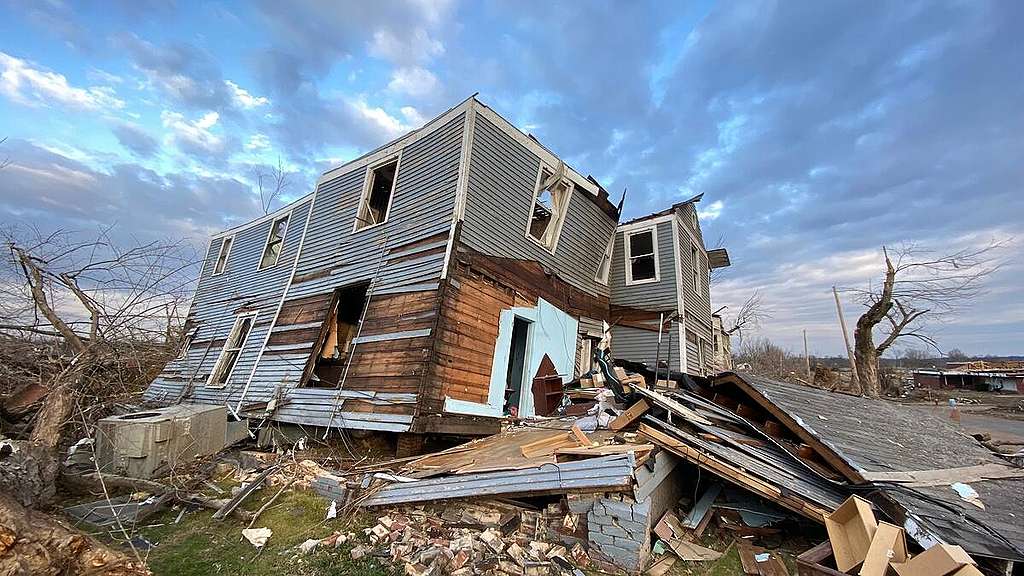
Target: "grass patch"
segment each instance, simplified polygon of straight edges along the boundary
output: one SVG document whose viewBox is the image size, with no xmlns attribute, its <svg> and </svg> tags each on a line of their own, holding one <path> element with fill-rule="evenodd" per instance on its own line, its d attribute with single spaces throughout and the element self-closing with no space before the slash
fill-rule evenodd
<svg viewBox="0 0 1024 576">
<path fill-rule="evenodd" d="M 212 512 L 206 510 L 187 513 L 179 524 L 172 524 L 179 511 L 170 510 L 150 522 L 165 525 L 142 530 L 140 535 L 157 545 L 149 551 L 148 564 L 155 576 L 196 576 L 214 574 L 243 574 L 257 576 L 292 574 L 307 576 L 326 576 L 346 574 L 365 576 L 393 573 L 374 560 L 353 562 L 349 557 L 350 545 L 302 556 L 294 547 L 308 539 L 326 537 L 336 530 L 357 532 L 361 540 L 360 530 L 373 521 L 368 517 L 362 517 L 344 525 L 337 520 L 323 521 L 327 505 L 322 498 L 302 490 L 292 490 L 284 494 L 260 516 L 254 527 L 268 527 L 274 532 L 262 550 L 256 549 L 240 535 L 245 524 L 233 519 L 219 521 L 212 519 Z M 264 488 L 259 496 L 246 502 L 245 509 L 255 510 L 276 492 L 277 488 Z"/>
</svg>

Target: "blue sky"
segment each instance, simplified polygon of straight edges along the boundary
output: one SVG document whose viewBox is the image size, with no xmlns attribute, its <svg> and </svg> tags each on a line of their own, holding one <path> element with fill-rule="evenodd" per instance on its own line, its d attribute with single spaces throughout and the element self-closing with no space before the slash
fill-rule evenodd
<svg viewBox="0 0 1024 576">
<path fill-rule="evenodd" d="M 734 308 L 756 289 L 773 311 L 760 333 L 796 349 L 806 328 L 813 353 L 830 354 L 841 351 L 829 286 L 865 286 L 881 272 L 881 245 L 909 241 L 939 251 L 1013 236 L 1023 213 L 1024 49 L 1018 28 L 1024 6 L 1014 2 L 793 2 L 593 3 L 409 1 L 403 2 L 81 2 L 0 0 L 0 137 L 8 137 L 0 151 L 12 163 L 0 175 L 0 212 L 5 222 L 86 231 L 113 225 L 125 236 L 187 238 L 200 246 L 209 233 L 261 214 L 253 186 L 253 170 L 282 161 L 289 171 L 288 196 L 306 195 L 319 172 L 409 130 L 473 93 L 616 194 L 628 187 L 625 218 L 639 216 L 701 191 L 705 236 L 730 248 L 733 264 L 714 288 L 716 304 Z M 935 329 L 942 347 L 997 354 L 1024 353 L 1024 271 L 1014 242 L 983 298 Z M 850 321 L 860 311 L 849 302 Z"/>
</svg>

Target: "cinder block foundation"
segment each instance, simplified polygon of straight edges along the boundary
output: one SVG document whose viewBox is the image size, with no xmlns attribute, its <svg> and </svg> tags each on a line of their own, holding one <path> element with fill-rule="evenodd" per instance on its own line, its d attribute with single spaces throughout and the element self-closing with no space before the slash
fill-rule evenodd
<svg viewBox="0 0 1024 576">
<path fill-rule="evenodd" d="M 641 572 L 648 561 L 652 547 L 651 533 L 656 522 L 680 497 L 681 483 L 672 481 L 671 477 L 678 464 L 678 459 L 667 452 L 661 452 L 653 457 L 653 466 L 637 469 L 634 497 L 619 494 L 611 495 L 569 495 L 568 500 L 569 511 L 581 514 L 586 513 L 591 557 L 609 571 L 625 571 L 635 574 Z"/>
</svg>

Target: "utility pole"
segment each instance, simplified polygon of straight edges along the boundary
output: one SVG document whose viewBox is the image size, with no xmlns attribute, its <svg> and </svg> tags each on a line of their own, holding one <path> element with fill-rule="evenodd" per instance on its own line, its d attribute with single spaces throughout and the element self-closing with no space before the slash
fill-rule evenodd
<svg viewBox="0 0 1024 576">
<path fill-rule="evenodd" d="M 860 384 L 854 357 L 854 351 L 850 344 L 849 337 L 846 325 L 837 290 L 835 286 L 832 287 L 835 300 L 840 325 L 847 350 L 853 381 L 859 389 Z"/>
<path fill-rule="evenodd" d="M 813 379 L 809 358 L 807 338 L 806 329 L 803 329 L 803 336 L 804 352 L 805 362 L 808 378 L 811 382 Z"/>
</svg>

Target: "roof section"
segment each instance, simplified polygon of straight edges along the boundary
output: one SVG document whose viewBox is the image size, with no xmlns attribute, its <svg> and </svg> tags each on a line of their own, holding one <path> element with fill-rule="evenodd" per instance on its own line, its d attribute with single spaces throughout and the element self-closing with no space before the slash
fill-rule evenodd
<svg viewBox="0 0 1024 576">
<path fill-rule="evenodd" d="M 827 459 L 839 458 L 846 465 L 838 468 L 853 481 L 866 482 L 882 473 L 930 471 L 956 478 L 963 468 L 982 465 L 1008 466 L 1007 462 L 998 457 L 946 419 L 936 417 L 925 410 L 884 400 L 868 398 L 782 382 L 750 374 L 727 373 L 715 379 L 715 387 L 735 385 L 758 404 L 779 416 L 781 421 L 818 451 Z M 941 541 L 962 545 L 969 553 L 988 557 L 1024 560 L 1024 500 L 1018 496 L 1024 492 L 1024 477 L 971 480 L 965 476 L 962 480 L 978 491 L 986 507 L 983 511 L 960 499 L 948 485 L 957 480 L 931 482 L 929 486 L 900 484 L 875 480 L 874 484 L 899 507 L 882 507 L 898 520 L 901 513 L 909 535 L 921 541 L 936 537 Z"/>
<path fill-rule="evenodd" d="M 620 224 L 621 225 L 626 225 L 655 219 L 661 217 L 671 215 L 677 210 L 689 204 L 700 202 L 703 196 L 703 192 L 687 200 L 675 204 L 661 211 L 627 221 Z"/>
<path fill-rule="evenodd" d="M 561 162 L 565 165 L 567 178 L 575 183 L 576 188 L 588 192 L 585 196 L 595 202 L 609 217 L 618 220 L 620 211 L 608 200 L 609 194 L 592 175 L 584 176 L 575 170 L 537 140 L 534 136 L 524 133 L 503 117 L 480 101 L 475 94 L 424 123 L 424 125 L 388 142 L 349 161 L 325 171 L 317 180 L 316 186 L 345 172 L 371 163 L 380 157 L 388 155 L 441 127 L 459 114 L 471 109 L 497 124 L 503 130 L 540 157 L 548 164 L 553 166 Z M 261 222 L 272 216 L 265 216 L 212 235 L 214 238 L 227 235 Z M 286 213 L 313 193 L 310 193 L 277 210 L 273 215 Z"/>
</svg>

